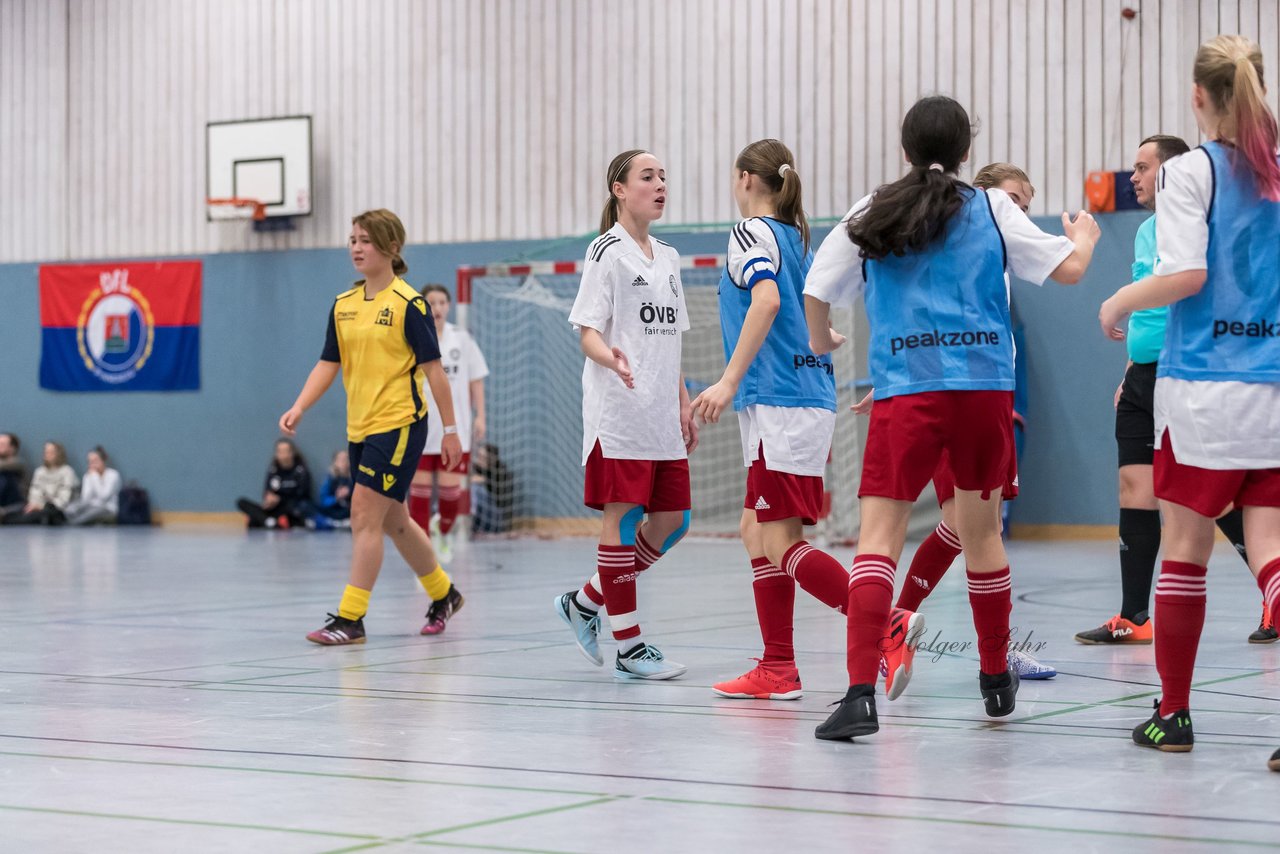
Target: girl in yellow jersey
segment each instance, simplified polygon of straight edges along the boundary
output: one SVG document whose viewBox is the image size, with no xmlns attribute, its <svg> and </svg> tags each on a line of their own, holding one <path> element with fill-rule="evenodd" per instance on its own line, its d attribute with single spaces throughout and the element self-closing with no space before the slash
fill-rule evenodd
<svg viewBox="0 0 1280 854">
<path fill-rule="evenodd" d="M 337 610 L 324 627 L 306 635 L 309 641 L 326 645 L 365 643 L 363 618 L 382 563 L 384 534 L 389 536 L 432 600 L 421 634 L 439 634 L 464 599 L 439 564 L 428 535 L 409 516 L 404 501 L 426 439 L 428 406 L 422 395 L 423 374 L 444 424 L 441 457 L 448 468 L 461 458 L 449 384 L 440 362 L 441 356 L 431 314 L 422 296 L 401 278 L 408 269 L 400 254 L 407 233 L 395 213 L 380 208 L 353 218 L 349 246 L 353 266 L 365 277 L 335 299 L 329 320 L 324 349 L 293 406 L 280 417 L 280 430 L 292 437 L 305 411 L 324 395 L 341 369 L 348 400 L 347 413 L 350 464 L 355 484 L 351 504 L 352 555 L 350 577 Z"/>
</svg>

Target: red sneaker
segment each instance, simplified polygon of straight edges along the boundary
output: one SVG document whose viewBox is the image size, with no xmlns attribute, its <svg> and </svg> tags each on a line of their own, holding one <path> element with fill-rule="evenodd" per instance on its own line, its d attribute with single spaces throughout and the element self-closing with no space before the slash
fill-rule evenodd
<svg viewBox="0 0 1280 854">
<path fill-rule="evenodd" d="M 885 677 L 886 696 L 890 700 L 896 700 L 905 690 L 911 677 L 914 653 L 925 630 L 925 622 L 923 614 L 896 608 L 891 611 L 888 634 L 882 641 L 882 673 Z"/>
<path fill-rule="evenodd" d="M 759 659 L 753 659 L 761 662 L 754 669 L 734 679 L 713 685 L 713 691 L 722 697 L 744 699 L 794 700 L 803 697 L 802 687 L 795 664 L 767 664 Z"/>
</svg>

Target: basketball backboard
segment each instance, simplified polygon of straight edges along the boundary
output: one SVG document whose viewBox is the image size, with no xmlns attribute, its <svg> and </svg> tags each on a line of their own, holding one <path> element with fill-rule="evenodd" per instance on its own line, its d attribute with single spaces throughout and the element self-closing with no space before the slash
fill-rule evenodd
<svg viewBox="0 0 1280 854">
<path fill-rule="evenodd" d="M 206 199 L 251 199 L 262 203 L 267 218 L 304 216 L 312 214 L 311 116 L 288 117 L 208 123 L 206 138 L 207 166 Z M 251 218 L 254 212 L 252 207 L 223 204 L 211 204 L 206 207 L 208 220 Z"/>
</svg>

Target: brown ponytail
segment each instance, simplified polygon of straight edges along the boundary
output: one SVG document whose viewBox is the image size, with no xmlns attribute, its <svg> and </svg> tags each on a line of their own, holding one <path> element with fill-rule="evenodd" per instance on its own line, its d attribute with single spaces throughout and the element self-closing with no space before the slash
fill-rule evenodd
<svg viewBox="0 0 1280 854">
<path fill-rule="evenodd" d="M 607 188 L 609 195 L 609 199 L 602 213 L 600 224 L 599 233 L 604 234 L 618 222 L 618 201 L 613 190 L 614 184 L 620 182 L 625 184 L 629 173 L 631 162 L 639 155 L 647 152 L 643 149 L 633 149 L 622 152 L 613 158 L 607 171 Z"/>
<path fill-rule="evenodd" d="M 776 139 L 763 139 L 746 146 L 739 154 L 735 162 L 735 170 L 747 172 L 760 178 L 777 197 L 776 204 L 778 219 L 796 227 L 800 233 L 806 253 L 810 244 L 810 230 L 803 210 L 802 183 L 797 171 L 792 153 L 785 144 Z"/>
</svg>

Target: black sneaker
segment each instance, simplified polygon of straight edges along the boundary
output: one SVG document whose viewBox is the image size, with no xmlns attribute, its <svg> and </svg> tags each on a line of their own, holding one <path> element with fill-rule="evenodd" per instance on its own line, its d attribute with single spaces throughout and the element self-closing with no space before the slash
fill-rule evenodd
<svg viewBox="0 0 1280 854">
<path fill-rule="evenodd" d="M 1179 710 L 1169 719 L 1162 718 L 1159 712 L 1160 700 L 1154 700 L 1155 711 L 1149 720 L 1135 727 L 1132 734 L 1133 742 L 1140 746 L 1149 747 L 1168 752 L 1189 752 L 1193 749 L 1194 740 L 1191 717 L 1188 709 Z"/>
<path fill-rule="evenodd" d="M 333 645 L 362 644 L 366 642 L 366 637 L 362 617 L 352 621 L 330 613 L 326 615 L 331 619 L 323 628 L 311 632 L 306 635 L 307 640 L 322 645 Z"/>
<path fill-rule="evenodd" d="M 986 714 L 991 717 L 1003 717 L 1013 713 L 1015 706 L 1015 700 L 1020 681 L 1016 671 L 1009 669 L 1004 674 L 991 675 L 980 672 L 979 677 L 981 695 L 984 699 Z"/>
<path fill-rule="evenodd" d="M 445 629 L 447 621 L 463 606 L 465 600 L 455 586 L 451 584 L 449 590 L 443 599 L 433 601 L 426 615 L 426 623 L 419 632 L 423 635 L 434 635 L 442 633 Z"/>
<path fill-rule="evenodd" d="M 1277 749 L 1270 758 L 1268 765 L 1269 770 L 1276 772 L 1280 772 L 1280 749 Z"/>
<path fill-rule="evenodd" d="M 837 703 L 837 707 L 827 720 L 815 729 L 815 737 L 824 740 L 849 740 L 855 737 L 873 734 L 879 730 L 874 697 L 874 685 L 859 684 L 849 687 L 845 697 Z"/>
<path fill-rule="evenodd" d="M 1249 635 L 1248 642 L 1255 644 L 1268 644 L 1276 641 L 1280 636 L 1275 624 L 1274 617 L 1264 602 L 1261 621 L 1258 629 Z"/>
</svg>

